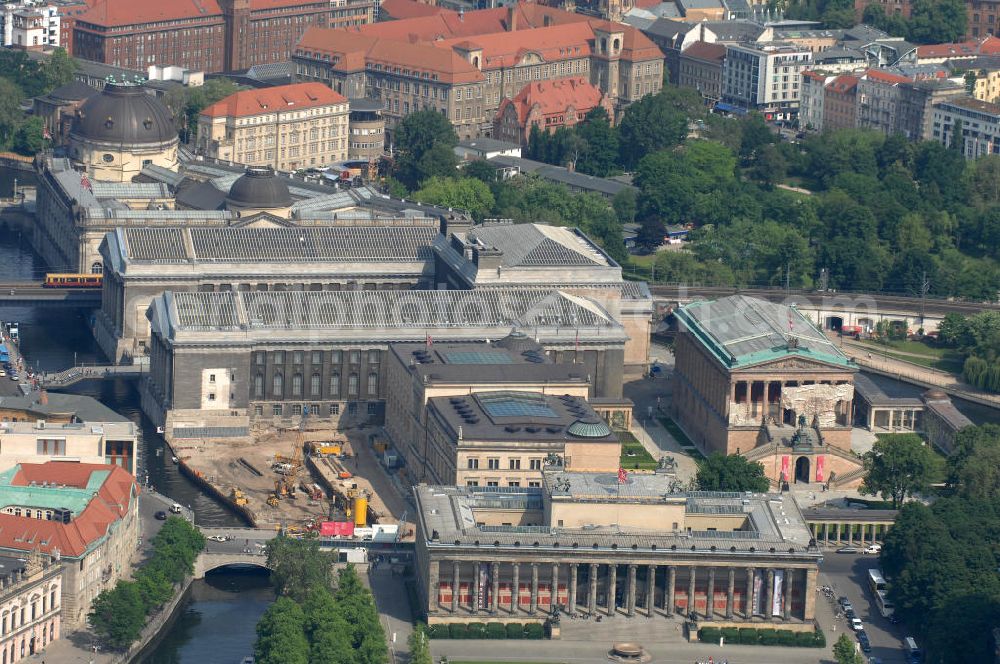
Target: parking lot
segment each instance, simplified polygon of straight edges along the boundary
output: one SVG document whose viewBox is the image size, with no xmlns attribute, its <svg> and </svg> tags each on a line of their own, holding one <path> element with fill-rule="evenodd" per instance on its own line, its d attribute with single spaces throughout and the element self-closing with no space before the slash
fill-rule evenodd
<svg viewBox="0 0 1000 664">
<path fill-rule="evenodd" d="M 878 557 L 873 555 L 836 553 L 832 548 L 824 551 L 824 561 L 820 567 L 819 582 L 821 586 L 828 585 L 834 589 L 834 603 L 839 596 L 846 596 L 853 605 L 856 615 L 861 619 L 872 646 L 871 656 L 879 658 L 883 664 L 906 664 L 906 657 L 903 646 L 905 626 L 892 624 L 879 613 L 871 593 L 868 589 L 867 569 L 879 567 Z M 836 632 L 827 629 L 827 635 L 831 642 L 836 640 L 842 631 L 850 631 L 847 619 L 843 617 L 837 620 Z M 817 601 L 831 602 L 821 594 Z"/>
</svg>

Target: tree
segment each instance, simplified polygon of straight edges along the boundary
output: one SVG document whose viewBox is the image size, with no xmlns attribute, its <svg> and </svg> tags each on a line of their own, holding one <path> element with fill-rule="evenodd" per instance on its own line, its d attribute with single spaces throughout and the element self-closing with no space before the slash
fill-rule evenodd
<svg viewBox="0 0 1000 664">
<path fill-rule="evenodd" d="M 432 664 L 432 659 L 425 627 L 418 623 L 409 638 L 410 660 L 410 664 Z"/>
<path fill-rule="evenodd" d="M 618 192 L 612 199 L 612 207 L 620 224 L 633 223 L 635 219 L 637 211 L 637 197 L 636 190 L 631 187 L 625 187 Z"/>
<path fill-rule="evenodd" d="M 354 652 L 350 638 L 350 627 L 345 621 L 331 592 L 327 589 L 317 589 L 309 597 L 304 605 L 306 620 L 306 630 L 310 647 L 310 662 L 322 662 L 326 664 L 354 664 Z"/>
<path fill-rule="evenodd" d="M 675 147 L 683 142 L 687 134 L 688 115 L 673 102 L 665 86 L 664 91 L 656 95 L 648 95 L 635 102 L 627 108 L 618 128 L 619 134 L 620 164 L 627 170 L 633 170 L 645 156 L 665 149 Z"/>
<path fill-rule="evenodd" d="M 292 539 L 282 535 L 269 541 L 267 545 L 267 563 L 272 572 L 272 578 L 280 593 L 296 601 L 302 602 L 307 598 L 312 590 L 329 588 L 332 580 L 331 571 L 334 560 L 333 555 L 327 552 L 320 551 L 318 543 L 314 540 Z"/>
<path fill-rule="evenodd" d="M 256 664 L 309 664 L 310 659 L 309 643 L 305 635 L 306 620 L 305 613 L 300 605 L 288 597 L 279 597 L 265 612 L 256 627 L 257 637 L 254 647 L 254 656 Z"/>
<path fill-rule="evenodd" d="M 466 177 L 475 178 L 487 184 L 491 184 L 497 181 L 497 169 L 485 159 L 475 159 L 465 164 L 462 168 L 462 174 Z"/>
<path fill-rule="evenodd" d="M 78 67 L 76 60 L 70 57 L 64 48 L 58 47 L 53 52 L 47 63 L 43 65 L 42 72 L 44 77 L 46 90 L 50 91 L 58 87 L 66 84 L 72 81 L 74 73 L 77 71 Z"/>
<path fill-rule="evenodd" d="M 417 189 L 424 180 L 435 175 L 447 177 L 454 176 L 457 159 L 452 149 L 458 142 L 458 138 L 448 118 L 436 110 L 422 110 L 410 114 L 404 118 L 397 128 L 395 138 L 395 148 L 397 155 L 396 177 L 412 190 Z"/>
<path fill-rule="evenodd" d="M 921 44 L 932 44 L 956 42 L 962 39 L 966 31 L 967 15 L 964 3 L 960 0 L 915 0 L 912 4 L 909 22 L 908 40 Z"/>
<path fill-rule="evenodd" d="M 770 486 L 770 482 L 765 475 L 763 465 L 758 462 L 751 462 L 741 455 L 727 455 L 715 452 L 699 462 L 695 482 L 698 489 L 703 491 L 766 492 Z"/>
<path fill-rule="evenodd" d="M 1000 425 L 994 424 L 966 427 L 955 434 L 953 454 L 947 460 L 949 484 L 961 495 L 979 500 L 988 500 L 1000 497 Z"/>
<path fill-rule="evenodd" d="M 13 147 L 14 151 L 22 155 L 33 156 L 44 149 L 43 121 L 40 117 L 34 116 L 27 119 L 18 126 L 15 132 L 13 140 Z"/>
<path fill-rule="evenodd" d="M 11 146 L 17 129 L 23 118 L 23 112 L 20 107 L 20 103 L 23 94 L 19 87 L 8 78 L 0 76 L 0 147 L 5 149 Z"/>
<path fill-rule="evenodd" d="M 635 243 L 640 248 L 650 252 L 654 251 L 663 244 L 667 231 L 662 221 L 658 218 L 654 216 L 650 216 L 642 221 L 638 232 L 635 239 Z"/>
<path fill-rule="evenodd" d="M 842 633 L 833 646 L 833 654 L 837 664 L 864 664 L 864 661 L 857 652 L 855 642 L 846 633 Z"/>
<path fill-rule="evenodd" d="M 881 438 L 873 446 L 872 450 L 864 455 L 865 478 L 859 490 L 864 495 L 881 495 L 883 499 L 892 501 L 894 509 L 898 509 L 906 497 L 928 489 L 937 466 L 936 459 L 927 444 L 916 434 L 902 434 Z"/>
<path fill-rule="evenodd" d="M 178 130 L 183 133 L 186 141 L 196 133 L 198 117 L 205 108 L 230 95 L 248 88 L 239 85 L 230 79 L 224 78 L 213 78 L 205 81 L 203 85 L 194 87 L 180 86 L 171 90 L 165 95 L 164 100 L 173 113 Z"/>
<path fill-rule="evenodd" d="M 438 205 L 462 209 L 469 212 L 477 219 L 481 219 L 491 211 L 495 203 L 493 195 L 488 185 L 479 179 L 468 177 L 444 177 L 434 176 L 423 182 L 423 187 L 412 195 L 415 200 Z"/>
<path fill-rule="evenodd" d="M 385 664 L 387 657 L 387 649 L 384 632 L 371 593 L 362 585 L 353 565 L 348 565 L 338 573 L 337 589 L 335 595 L 341 614 L 351 629 L 352 643 L 357 655 L 357 664 Z"/>
<path fill-rule="evenodd" d="M 144 625 L 146 612 L 142 596 L 136 584 L 132 582 L 121 581 L 113 589 L 102 591 L 94 600 L 89 617 L 90 623 L 96 633 L 110 645 L 115 648 L 125 648 L 138 638 Z"/>
<path fill-rule="evenodd" d="M 606 177 L 615 171 L 619 148 L 617 132 L 611 124 L 607 111 L 602 107 L 597 106 L 590 111 L 583 122 L 575 128 L 576 133 L 586 144 L 576 168 L 580 172 L 600 177 Z"/>
</svg>

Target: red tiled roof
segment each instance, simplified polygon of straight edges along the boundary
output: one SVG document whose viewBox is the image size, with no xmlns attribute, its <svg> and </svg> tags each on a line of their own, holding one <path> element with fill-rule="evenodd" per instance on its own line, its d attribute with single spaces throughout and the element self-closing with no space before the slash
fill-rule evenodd
<svg viewBox="0 0 1000 664">
<path fill-rule="evenodd" d="M 827 89 L 838 94 L 846 94 L 855 89 L 860 79 L 856 76 L 847 74 L 838 76 L 827 86 Z"/>
<path fill-rule="evenodd" d="M 722 62 L 725 58 L 727 48 L 723 45 L 701 41 L 696 41 L 687 48 L 682 51 L 681 55 L 702 60 L 711 61 Z"/>
<path fill-rule="evenodd" d="M 812 70 L 804 70 L 801 74 L 803 78 L 808 78 L 822 83 L 826 80 L 826 76 Z"/>
<path fill-rule="evenodd" d="M 987 37 L 980 42 L 978 53 L 980 55 L 993 55 L 1000 54 L 1000 38 L 991 35 Z"/>
<path fill-rule="evenodd" d="M 901 75 L 891 73 L 876 69 L 870 69 L 863 76 L 869 80 L 871 80 L 886 83 L 901 83 L 912 82 L 912 79 Z"/>
<path fill-rule="evenodd" d="M 422 16 L 428 16 L 447 11 L 440 7 L 413 0 L 383 0 L 380 6 L 382 12 L 393 19 L 404 19 Z"/>
<path fill-rule="evenodd" d="M 215 0 L 106 0 L 95 3 L 87 12 L 80 16 L 79 20 L 103 26 L 121 26 L 217 15 L 221 17 L 221 9 Z"/>
<path fill-rule="evenodd" d="M 82 488 L 86 488 L 93 472 L 103 471 L 109 474 L 88 504 L 69 524 L 0 513 L 0 548 L 27 551 L 37 549 L 44 553 L 52 554 L 57 550 L 63 556 L 78 557 L 84 554 L 90 545 L 108 533 L 110 527 L 128 514 L 130 502 L 140 491 L 132 476 L 120 466 L 63 462 L 49 462 L 42 464 L 22 464 L 10 484 L 17 486 L 28 486 L 33 481 L 39 484 L 47 482 Z"/>
<path fill-rule="evenodd" d="M 588 40 L 593 39 L 593 31 L 587 23 L 571 23 L 546 27 L 478 35 L 473 37 L 438 41 L 433 44 L 438 47 L 449 49 L 467 43 L 482 49 L 482 69 L 490 69 L 513 66 L 529 53 L 536 53 L 546 62 L 562 60 L 572 56 L 585 57 L 591 55 Z"/>
<path fill-rule="evenodd" d="M 502 114 L 507 106 L 514 105 L 517 111 L 519 124 L 523 127 L 531 110 L 537 107 L 544 116 L 564 114 L 571 106 L 581 117 L 601 103 L 603 96 L 602 92 L 582 77 L 573 78 L 550 81 L 540 81 L 529 83 L 512 99 L 504 101 L 498 111 L 498 115 Z"/>
<path fill-rule="evenodd" d="M 917 47 L 917 53 L 918 59 L 944 57 L 965 56 L 971 56 L 978 53 L 978 43 L 974 41 L 953 43 L 922 45 Z"/>
<path fill-rule="evenodd" d="M 213 104 L 202 111 L 202 115 L 213 117 L 243 117 L 292 108 L 308 108 L 335 104 L 346 103 L 347 99 L 322 83 L 309 82 L 258 89 L 239 91 Z"/>
</svg>

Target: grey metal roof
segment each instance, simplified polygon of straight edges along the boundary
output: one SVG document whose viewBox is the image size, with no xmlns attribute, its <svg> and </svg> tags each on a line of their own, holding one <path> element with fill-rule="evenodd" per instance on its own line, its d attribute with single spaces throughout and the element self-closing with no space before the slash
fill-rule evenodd
<svg viewBox="0 0 1000 664">
<path fill-rule="evenodd" d="M 381 291 L 300 291 L 168 292 L 163 295 L 168 317 L 175 329 L 202 330 L 251 329 L 267 330 L 354 329 L 393 329 L 397 328 L 436 329 L 495 327 L 508 330 L 514 327 L 554 326 L 565 327 L 568 334 L 575 329 L 594 328 L 620 331 L 621 327 L 597 302 L 557 291 L 538 292 L 509 289 L 478 289 L 473 291 L 403 290 Z"/>
<path fill-rule="evenodd" d="M 486 246 L 498 249 L 503 253 L 502 264 L 507 267 L 574 266 L 609 265 L 603 254 L 581 234 L 567 228 L 529 224 L 499 224 L 478 226 L 469 231 L 467 236 L 470 241 L 474 239 Z"/>
<path fill-rule="evenodd" d="M 127 253 L 135 260 L 183 261 L 188 257 L 185 247 L 183 230 L 179 228 L 146 228 L 138 227 L 124 229 Z"/>
<path fill-rule="evenodd" d="M 844 353 L 803 315 L 792 307 L 742 295 L 735 295 L 712 301 L 693 302 L 680 308 L 676 313 L 687 330 L 727 367 L 736 368 L 773 360 L 786 355 L 798 355 L 849 368 L 855 367 Z"/>
<path fill-rule="evenodd" d="M 854 378 L 854 387 L 859 396 L 874 406 L 900 406 L 923 407 L 924 403 L 920 398 L 921 388 L 859 372 Z"/>
<path fill-rule="evenodd" d="M 573 188 L 599 193 L 606 196 L 613 196 L 624 189 L 635 189 L 632 185 L 608 178 L 602 178 L 571 171 L 565 168 L 523 158 L 504 155 L 498 155 L 487 160 L 496 166 L 512 168 L 517 168 L 519 172 L 533 174 L 546 180 L 563 184 Z"/>
<path fill-rule="evenodd" d="M 246 73 L 247 77 L 260 81 L 265 81 L 273 79 L 278 79 L 290 77 L 293 73 L 293 67 L 291 62 L 281 62 L 277 63 L 267 63 L 254 65 L 249 68 Z"/>
<path fill-rule="evenodd" d="M 185 182 L 180 185 L 176 195 L 176 205 L 197 210 L 213 211 L 220 210 L 224 207 L 226 192 L 222 191 L 211 182 Z"/>
<path fill-rule="evenodd" d="M 154 164 L 145 165 L 140 173 L 141 177 L 147 178 L 152 181 L 162 182 L 171 187 L 175 187 L 183 180 L 184 176 L 179 172 Z"/>
<path fill-rule="evenodd" d="M 32 393 L 26 396 L 8 396 L 0 397 L 0 408 L 21 409 L 40 414 L 73 414 L 76 419 L 85 422 L 129 422 L 128 418 L 124 417 L 92 397 L 68 393 L 47 392 L 46 396 L 47 404 L 42 404 L 39 400 L 41 396 L 37 393 Z"/>
<path fill-rule="evenodd" d="M 162 199 L 171 198 L 171 193 L 168 186 L 161 182 L 105 182 L 93 180 L 91 186 L 94 196 L 100 199 Z"/>
</svg>

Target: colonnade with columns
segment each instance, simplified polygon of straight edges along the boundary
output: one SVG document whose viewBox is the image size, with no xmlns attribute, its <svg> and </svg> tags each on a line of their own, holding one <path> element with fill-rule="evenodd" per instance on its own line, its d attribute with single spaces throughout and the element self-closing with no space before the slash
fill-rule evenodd
<svg viewBox="0 0 1000 664">
<path fill-rule="evenodd" d="M 732 408 L 739 408 L 741 417 L 758 422 L 766 415 L 769 420 L 773 418 L 776 423 L 783 423 L 785 418 L 781 406 L 781 395 L 784 388 L 817 384 L 826 385 L 836 385 L 850 382 L 845 380 L 768 380 L 733 380 L 729 387 L 729 398 Z M 839 402 L 836 409 L 837 425 L 846 426 L 851 424 L 853 405 L 853 400 Z M 790 420 L 786 424 L 795 425 L 798 413 L 792 412 Z M 812 425 L 812 421 L 806 424 Z"/>
<path fill-rule="evenodd" d="M 893 521 L 891 518 L 883 521 L 826 521 L 810 522 L 809 526 L 817 542 L 834 545 L 857 545 L 862 546 L 882 542 L 886 533 L 892 525 Z"/>
<path fill-rule="evenodd" d="M 673 616 L 703 620 L 721 620 L 808 621 L 813 619 L 817 568 L 775 565 L 766 563 L 740 565 L 646 562 L 587 561 L 583 562 L 494 560 L 490 562 L 442 559 L 430 561 L 428 579 L 428 614 L 433 616 L 542 617 L 562 611 L 588 615 Z"/>
</svg>

